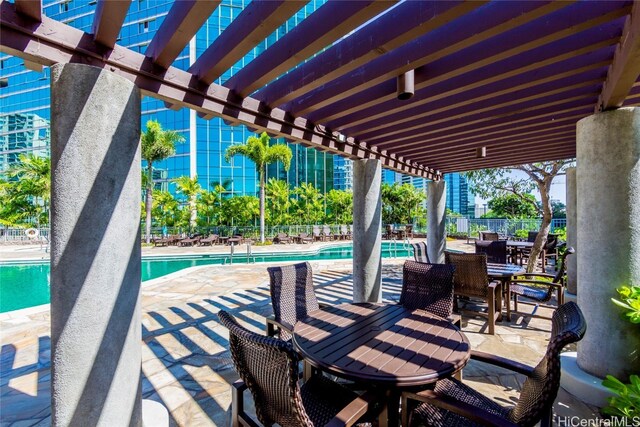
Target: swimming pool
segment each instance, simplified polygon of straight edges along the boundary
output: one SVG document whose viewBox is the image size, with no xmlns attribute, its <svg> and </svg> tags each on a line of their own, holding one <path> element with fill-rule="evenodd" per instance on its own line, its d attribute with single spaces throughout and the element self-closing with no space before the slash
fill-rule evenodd
<svg viewBox="0 0 640 427">
<path fill-rule="evenodd" d="M 27 262 L 12 262 L 0 263 L 0 313 L 49 303 L 49 261 L 29 261 Z M 164 257 L 148 257 L 142 259 L 142 281 L 154 279 L 190 267 L 205 265 L 212 265 L 228 263 L 228 254 L 178 256 Z M 320 249 L 315 251 L 254 254 L 255 262 L 280 262 L 343 259 L 352 258 L 352 245 L 339 245 Z M 406 257 L 412 254 L 412 250 L 401 243 L 382 242 L 382 257 Z M 233 259 L 234 264 L 247 262 L 246 253 L 237 252 Z"/>
</svg>

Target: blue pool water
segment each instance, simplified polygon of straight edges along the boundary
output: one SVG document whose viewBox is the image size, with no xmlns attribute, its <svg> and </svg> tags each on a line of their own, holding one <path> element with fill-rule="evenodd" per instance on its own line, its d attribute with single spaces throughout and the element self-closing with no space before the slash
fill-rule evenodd
<svg viewBox="0 0 640 427">
<path fill-rule="evenodd" d="M 18 262 L 0 263 L 0 313 L 34 306 L 49 303 L 49 261 L 45 262 Z M 190 267 L 205 265 L 223 264 L 228 255 L 196 255 L 192 256 L 181 256 L 142 258 L 142 281 L 151 280 Z M 288 262 L 292 261 L 346 259 L 352 258 L 352 245 L 343 245 L 308 252 L 270 253 L 255 255 L 255 262 Z M 412 250 L 400 243 L 382 242 L 382 257 L 406 257 L 412 254 Z M 246 253 L 237 252 L 233 259 L 233 263 L 247 263 Z"/>
</svg>

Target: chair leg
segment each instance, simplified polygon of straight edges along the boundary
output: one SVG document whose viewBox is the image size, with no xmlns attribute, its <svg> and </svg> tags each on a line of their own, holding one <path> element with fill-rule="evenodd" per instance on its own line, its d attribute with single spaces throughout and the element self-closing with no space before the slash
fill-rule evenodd
<svg viewBox="0 0 640 427">
<path fill-rule="evenodd" d="M 231 427 L 239 427 L 242 425 L 240 419 L 240 415 L 243 411 L 243 390 L 246 388 L 245 383 L 239 380 L 232 384 L 232 402 Z"/>
<path fill-rule="evenodd" d="M 511 285 L 507 284 L 506 295 L 506 319 L 509 323 L 511 320 L 511 297 L 510 286 Z"/>
<path fill-rule="evenodd" d="M 495 335 L 496 312 L 496 296 L 493 290 L 489 295 L 488 308 L 488 323 L 489 323 L 488 327 L 490 335 Z"/>
</svg>

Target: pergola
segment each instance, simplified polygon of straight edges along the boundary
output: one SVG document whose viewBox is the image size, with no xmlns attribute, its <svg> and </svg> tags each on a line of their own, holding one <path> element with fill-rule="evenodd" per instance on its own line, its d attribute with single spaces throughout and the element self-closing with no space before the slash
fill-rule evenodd
<svg viewBox="0 0 640 427">
<path fill-rule="evenodd" d="M 139 328 L 135 295 L 121 285 L 139 288 L 138 202 L 139 192 L 139 93 L 163 100 L 170 109 L 191 108 L 206 120 L 217 116 L 232 124 L 244 124 L 251 129 L 356 160 L 354 170 L 354 299 L 377 300 L 380 292 L 380 166 L 429 179 L 429 250 L 431 260 L 440 260 L 445 246 L 443 173 L 577 157 L 578 232 L 571 237 L 578 248 L 578 279 L 585 298 L 599 300 L 623 280 L 640 282 L 640 211 L 639 120 L 635 109 L 616 109 L 640 104 L 640 2 L 626 1 L 328 1 L 222 84 L 214 82 L 304 6 L 304 1 L 252 1 L 186 71 L 171 65 L 220 3 L 214 0 L 176 1 L 143 55 L 116 44 L 130 1 L 98 0 L 92 31 L 87 33 L 43 16 L 39 0 L 18 0 L 0 3 L 0 44 L 3 52 L 23 58 L 30 69 L 52 66 L 52 150 L 53 179 L 52 210 L 52 256 L 53 420 L 56 425 L 79 419 L 140 422 L 139 398 L 129 381 L 117 381 L 120 376 L 135 375 Z M 614 270 L 599 267 L 587 242 L 591 236 L 606 242 L 606 232 L 617 227 L 627 231 L 611 255 L 625 258 Z M 584 351 L 581 367 L 601 375 L 594 367 L 625 346 L 640 346 L 640 336 L 613 336 L 610 352 Z M 605 328 L 595 321 L 610 310 L 605 299 L 600 309 L 590 306 L 594 316 L 586 315 L 595 337 L 581 345 L 596 350 Z M 83 346 L 78 344 L 92 329 L 115 335 L 115 350 L 102 337 Z M 90 290 L 109 310 L 102 319 L 85 297 Z M 101 368 L 114 378 L 101 388 L 89 383 Z M 96 231 L 97 245 L 77 236 L 83 225 Z M 625 352 L 610 372 L 639 363 Z M 90 320 L 94 322 L 86 333 L 68 326 Z M 111 270 L 91 275 L 99 261 L 108 262 Z M 620 208 L 613 214 L 600 205 L 604 199 Z M 604 221 L 597 215 L 614 215 L 614 221 Z M 613 318 L 605 326 L 622 328 Z M 133 365 L 127 373 L 119 371 L 123 364 Z M 68 274 L 80 264 L 82 274 Z M 121 361 L 115 367 L 108 357 Z"/>
</svg>

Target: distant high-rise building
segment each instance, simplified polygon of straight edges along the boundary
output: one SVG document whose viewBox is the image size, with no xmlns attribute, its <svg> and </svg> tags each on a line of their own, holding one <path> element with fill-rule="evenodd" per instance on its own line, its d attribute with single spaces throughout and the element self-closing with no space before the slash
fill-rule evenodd
<svg viewBox="0 0 640 427">
<path fill-rule="evenodd" d="M 335 181 L 334 176 L 334 161 L 340 158 L 317 150 L 296 144 L 287 143 L 291 149 L 293 154 L 289 170 L 285 171 L 283 166 L 280 162 L 269 165 L 267 169 L 267 178 L 274 178 L 285 181 L 292 187 L 298 186 L 302 183 L 310 183 L 323 193 L 330 191 L 334 186 Z"/>
<path fill-rule="evenodd" d="M 334 160 L 333 179 L 333 185 L 335 189 L 340 190 L 352 190 L 353 186 L 353 161 L 339 156 L 336 156 Z"/>
<path fill-rule="evenodd" d="M 446 183 L 447 191 L 447 198 L 446 205 L 451 211 L 462 215 L 466 217 L 472 217 L 475 215 L 474 208 L 474 201 L 475 197 L 469 186 L 467 178 L 463 174 L 457 173 L 444 174 L 444 179 Z"/>
<path fill-rule="evenodd" d="M 208 120 L 199 117 L 194 110 L 184 108 L 179 111 L 168 110 L 162 101 L 145 96 L 142 100 L 142 130 L 150 119 L 158 120 L 164 128 L 178 131 L 185 139 L 185 143 L 177 145 L 175 155 L 154 165 L 154 177 L 160 180 L 156 187 L 176 191 L 171 181 L 180 176 L 196 176 L 204 189 L 210 189 L 217 183 L 225 184 L 235 194 L 257 195 L 257 176 L 254 163 L 239 155 L 230 162 L 224 160 L 225 150 L 233 144 L 244 143 L 253 133 L 244 126 L 230 126 L 219 118 Z M 28 70 L 20 58 L 0 54 L 0 175 L 22 152 L 37 151 L 48 155 L 50 106 L 50 81 L 48 67 L 41 73 Z M 170 0 L 141 0 L 132 2 L 116 43 L 144 54 L 174 2 Z M 174 62 L 174 66 L 186 71 L 251 1 L 246 0 L 223 0 Z M 294 156 L 287 179 L 293 186 L 303 182 L 311 182 L 323 191 L 333 188 L 333 155 L 293 144 Z M 87 32 L 91 32 L 97 2 L 74 0 L 42 0 L 42 14 Z M 312 0 L 306 4 L 291 18 L 214 82 L 222 84 L 322 4 L 325 0 Z M 277 166 L 272 174 L 282 175 Z"/>
</svg>

